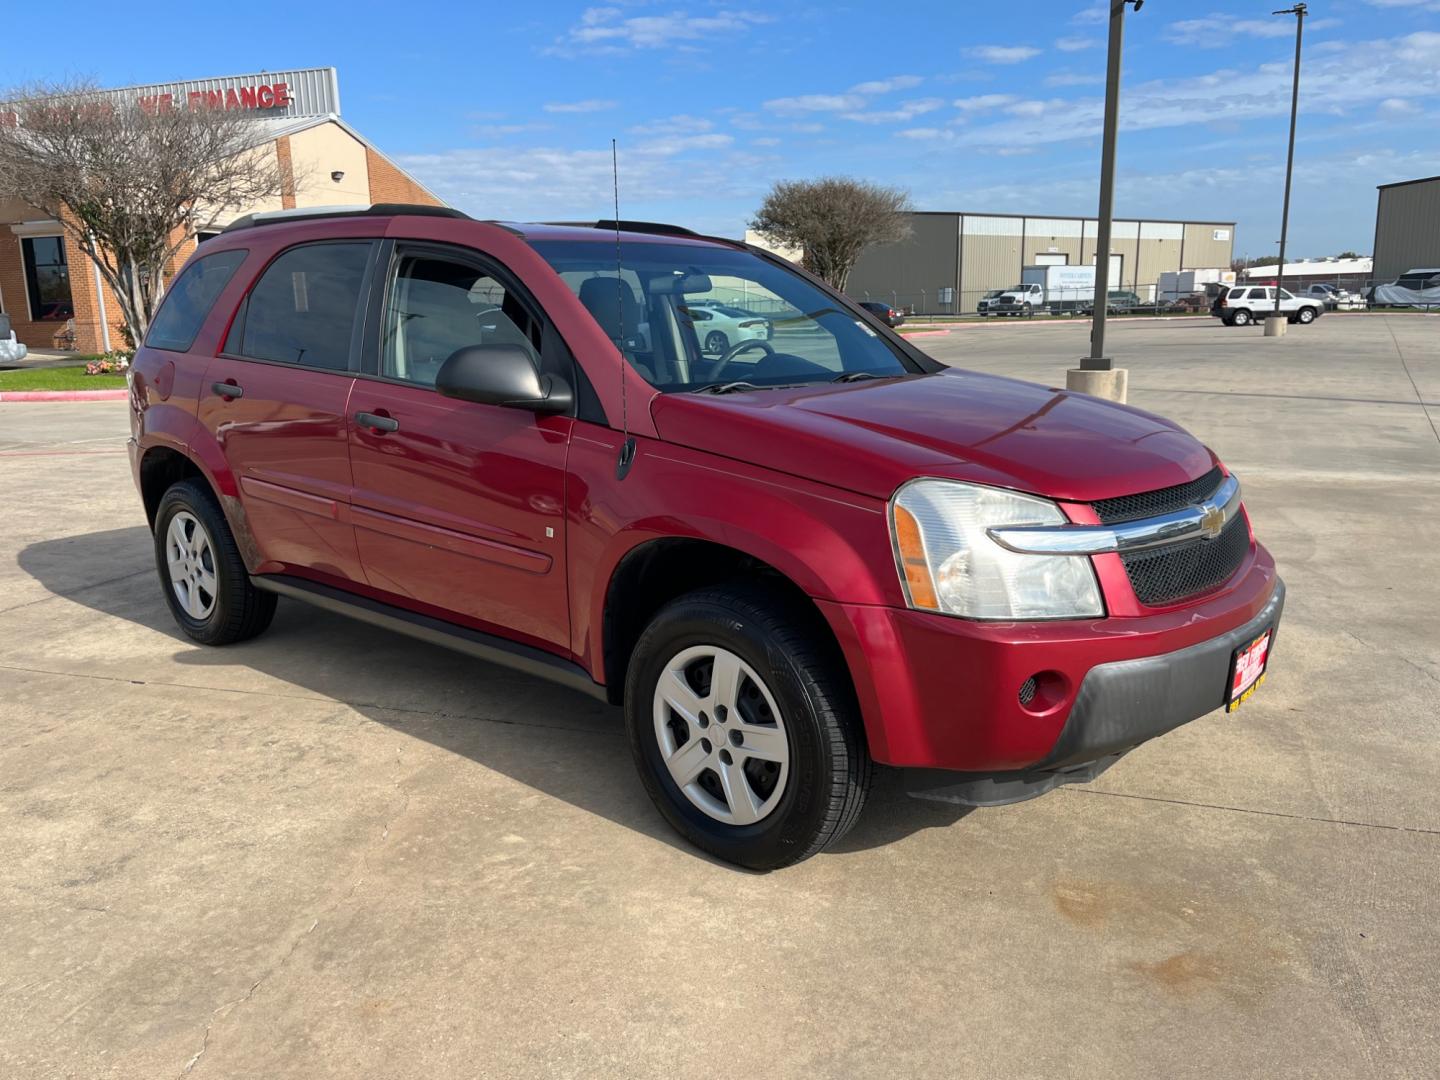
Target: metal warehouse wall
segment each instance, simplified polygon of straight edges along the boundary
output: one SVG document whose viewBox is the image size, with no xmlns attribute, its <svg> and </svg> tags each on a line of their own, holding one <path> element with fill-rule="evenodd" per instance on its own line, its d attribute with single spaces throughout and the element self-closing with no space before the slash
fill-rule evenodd
<svg viewBox="0 0 1440 1080">
<path fill-rule="evenodd" d="M 1427 179 L 1381 187 L 1379 191 L 1374 251 L 1373 276 L 1379 282 L 1389 282 L 1410 269 L 1440 267 L 1440 176 Z"/>
<path fill-rule="evenodd" d="M 1022 268 L 1062 256 L 1068 265 L 1088 265 L 1094 261 L 1098 228 L 1096 219 L 919 212 L 911 215 L 913 237 L 905 243 L 872 247 L 864 251 L 850 278 L 847 292 L 858 299 L 877 299 L 931 313 L 972 311 L 985 292 L 1018 284 Z M 1232 257 L 1234 224 L 1205 222 L 1157 222 L 1121 219 L 1112 224 L 1112 253 L 1120 257 L 1122 271 L 1111 287 L 1146 293 L 1164 271 L 1228 267 Z M 940 288 L 958 289 L 954 304 L 940 303 Z"/>
<path fill-rule="evenodd" d="M 873 246 L 863 252 L 850 278 L 846 293 L 858 299 L 873 299 L 893 303 L 919 303 L 919 297 L 924 294 L 932 306 L 938 302 L 938 290 L 956 287 L 959 214 L 917 213 L 910 215 L 912 234 L 909 239 L 897 244 Z"/>
</svg>

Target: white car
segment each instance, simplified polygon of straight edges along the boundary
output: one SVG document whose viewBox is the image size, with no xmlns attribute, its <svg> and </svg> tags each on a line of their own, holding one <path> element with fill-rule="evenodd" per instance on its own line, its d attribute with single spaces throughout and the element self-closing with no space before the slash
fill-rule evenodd
<svg viewBox="0 0 1440 1080">
<path fill-rule="evenodd" d="M 704 353 L 722 355 L 734 345 L 746 340 L 769 340 L 773 334 L 772 325 L 769 320 L 737 307 L 714 301 L 689 301 L 685 308 L 692 320 Z"/>
<path fill-rule="evenodd" d="M 1271 315 L 1276 311 L 1276 289 L 1272 286 L 1247 286 L 1233 286 L 1211 311 L 1227 325 L 1245 326 Z M 1296 297 L 1287 290 L 1280 289 L 1279 311 L 1292 323 L 1309 324 L 1321 315 L 1324 309 L 1323 301 L 1306 297 Z"/>
</svg>

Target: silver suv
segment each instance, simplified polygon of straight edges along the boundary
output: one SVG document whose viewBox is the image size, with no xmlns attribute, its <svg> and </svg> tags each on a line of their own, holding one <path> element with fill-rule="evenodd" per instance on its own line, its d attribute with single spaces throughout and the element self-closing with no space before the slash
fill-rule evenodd
<svg viewBox="0 0 1440 1080">
<path fill-rule="evenodd" d="M 1245 326 L 1270 315 L 1276 310 L 1276 288 L 1271 286 L 1247 286 L 1231 287 L 1212 309 L 1212 314 L 1220 318 L 1226 325 Z M 1314 299 L 1297 297 L 1284 288 L 1280 289 L 1279 311 L 1292 323 L 1310 324 L 1324 311 L 1322 302 Z"/>
</svg>

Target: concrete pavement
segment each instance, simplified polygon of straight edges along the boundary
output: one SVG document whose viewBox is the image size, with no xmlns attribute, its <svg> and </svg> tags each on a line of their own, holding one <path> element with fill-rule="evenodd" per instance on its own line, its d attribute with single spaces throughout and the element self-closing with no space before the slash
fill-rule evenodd
<svg viewBox="0 0 1440 1080">
<path fill-rule="evenodd" d="M 1433 793 L 1440 768 L 1440 318 L 1328 318 L 1277 340 L 1207 322 L 1111 324 L 1112 353 L 1130 369 L 1131 403 L 1179 418 L 1240 472 L 1254 520 L 1292 589 L 1270 680 L 1236 717 L 1212 716 L 1139 749 L 1092 785 L 976 813 L 906 799 L 885 773 L 858 827 L 837 850 L 775 875 L 750 875 L 702 858 L 670 835 L 635 778 L 616 713 L 578 695 L 288 602 L 262 639 L 225 650 L 199 650 L 175 631 L 159 594 L 148 537 L 123 452 L 123 405 L 0 405 L 0 928 L 0 1077 L 870 1076 L 1434 1076 L 1440 1069 L 1440 802 Z M 1059 385 L 1086 343 L 1082 327 L 1042 325 L 931 338 L 923 346 L 947 361 Z"/>
</svg>

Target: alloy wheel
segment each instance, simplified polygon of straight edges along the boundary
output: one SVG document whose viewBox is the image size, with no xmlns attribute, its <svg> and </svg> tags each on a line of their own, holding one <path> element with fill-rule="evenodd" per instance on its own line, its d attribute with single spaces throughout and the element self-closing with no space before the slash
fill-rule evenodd
<svg viewBox="0 0 1440 1080">
<path fill-rule="evenodd" d="M 198 519 L 188 511 L 180 510 L 171 518 L 166 535 L 166 558 L 171 586 L 182 610 L 192 619 L 203 622 L 214 610 L 217 597 L 215 554 L 208 534 Z"/>
<path fill-rule="evenodd" d="M 758 673 L 736 654 L 716 645 L 688 647 L 672 657 L 659 675 L 653 699 L 654 728 L 662 759 L 673 781 L 692 805 L 714 820 L 733 826 L 752 825 L 768 816 L 782 799 L 789 775 L 790 751 L 784 721 L 776 700 Z"/>
</svg>

